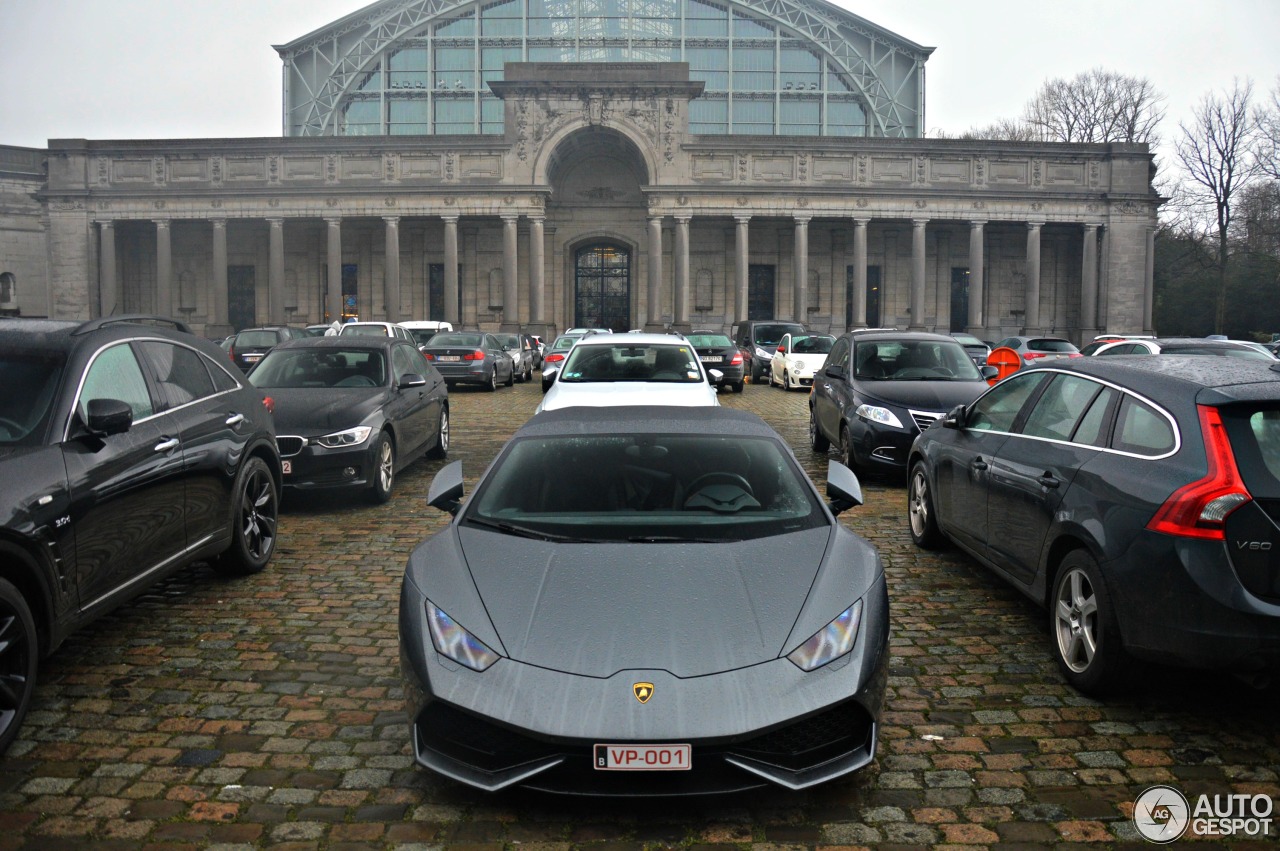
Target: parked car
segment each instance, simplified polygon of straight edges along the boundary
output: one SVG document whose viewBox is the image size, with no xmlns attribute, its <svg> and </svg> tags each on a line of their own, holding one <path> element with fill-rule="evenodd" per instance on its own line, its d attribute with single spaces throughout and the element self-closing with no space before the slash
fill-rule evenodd
<svg viewBox="0 0 1280 851">
<path fill-rule="evenodd" d="M 1069 340 L 1047 336 L 1011 336 L 996 342 L 989 357 L 988 363 L 994 363 L 991 358 L 998 355 L 1001 348 L 1013 351 L 1016 356 L 1016 362 L 1005 365 L 1006 369 L 1012 366 L 1012 372 L 1035 362 L 1083 357 L 1078 349 Z"/>
<path fill-rule="evenodd" d="M 419 348 L 424 347 L 437 332 L 454 330 L 451 323 L 439 320 L 410 320 L 399 323 L 403 328 L 408 330 Z"/>
<path fill-rule="evenodd" d="M 578 341 L 569 352 L 562 368 L 544 368 L 542 384 L 545 396 L 536 410 L 540 411 L 572 406 L 623 406 L 632 405 L 715 406 L 719 404 L 715 385 L 724 379 L 718 370 L 705 371 L 694 347 L 684 337 L 661 334 L 628 334 L 591 335 Z"/>
<path fill-rule="evenodd" d="M 784 335 L 776 349 L 770 364 L 769 381 L 770 386 L 777 385 L 788 391 L 812 386 L 815 374 L 822 368 L 836 338 L 830 335 L 818 335 L 789 333 Z"/>
<path fill-rule="evenodd" d="M 985 342 L 972 334 L 960 332 L 950 332 L 950 336 L 959 342 L 974 361 L 976 365 L 980 367 L 986 364 L 992 347 Z"/>
<path fill-rule="evenodd" d="M 724 376 L 719 386 L 739 393 L 743 391 L 745 374 L 744 359 L 739 349 L 727 335 L 710 330 L 692 331 L 686 339 L 697 353 L 705 369 L 716 369 Z"/>
<path fill-rule="evenodd" d="M 288 340 L 305 338 L 305 331 L 285 326 L 267 326 L 242 330 L 236 334 L 228 352 L 231 361 L 243 372 L 247 372 L 269 352 L 275 345 Z"/>
<path fill-rule="evenodd" d="M 534 370 L 541 370 L 543 361 L 543 345 L 539 337 L 535 335 L 525 334 L 523 336 L 530 347 Z"/>
<path fill-rule="evenodd" d="M 1080 351 L 1082 356 L 1093 356 L 1103 347 L 1111 343 L 1133 339 L 1154 339 L 1151 335 L 1104 334 L 1103 334 L 1094 337 L 1092 341 L 1081 348 Z"/>
<path fill-rule="evenodd" d="M 996 375 L 993 367 L 978 368 L 961 345 L 951 337 L 939 334 L 890 330 L 865 330 L 846 333 L 836 340 L 821 373 L 816 375 L 809 401 L 810 445 L 815 452 L 826 452 L 834 443 L 843 462 L 856 472 L 906 473 L 908 450 L 918 433 L 957 405 L 970 402 L 987 389 L 986 379 Z"/>
<path fill-rule="evenodd" d="M 400 658 L 415 761 L 433 772 L 490 792 L 511 786 L 590 795 L 686 795 L 770 786 L 796 790 L 851 774 L 873 761 L 887 675 L 888 605 L 883 565 L 873 546 L 841 525 L 835 515 L 862 502 L 856 477 L 835 462 L 828 466 L 826 506 L 783 439 L 755 415 L 725 408 L 618 407 L 568 409 L 535 415 L 502 450 L 464 506 L 461 462 L 452 463 L 434 477 L 427 503 L 456 515 L 451 523 L 418 546 L 408 559 L 400 599 Z"/>
<path fill-rule="evenodd" d="M 957 408 L 918 438 L 911 452 L 908 509 L 912 537 L 919 546 L 932 549 L 948 539 L 1049 610 L 1050 646 L 1065 679 L 1083 692 L 1101 692 L 1123 682 L 1130 658 L 1260 674 L 1280 664 L 1280 577 L 1273 550 L 1280 540 L 1280 363 L 1240 359 L 1224 370 L 1219 359 L 1165 354 L 1158 358 L 1087 358 L 1024 371 L 999 383 L 975 402 Z"/>
<path fill-rule="evenodd" d="M 1274 357 L 1268 353 L 1237 342 L 1202 338 L 1145 338 L 1118 341 L 1107 344 L 1097 350 L 1095 356 L 1171 354 L 1228 357 L 1274 361 Z"/>
<path fill-rule="evenodd" d="M 362 321 L 343 324 L 337 336 L 361 336 L 388 337 L 402 339 L 417 346 L 417 341 L 413 334 L 408 329 L 397 323 L 374 321 Z"/>
<path fill-rule="evenodd" d="M 495 391 L 500 382 L 509 387 L 515 383 L 515 363 L 493 334 L 480 331 L 453 331 L 436 333 L 422 350 L 426 360 L 435 366 L 449 386 L 461 383 L 478 384 L 490 391 Z"/>
<path fill-rule="evenodd" d="M 278 345 L 249 375 L 249 381 L 273 399 L 285 488 L 300 491 L 342 488 L 366 491 L 372 501 L 379 503 L 389 500 L 397 473 L 421 455 L 444 459 L 449 449 L 449 403 L 444 380 L 413 344 L 397 338 L 356 335 L 313 338 Z"/>
<path fill-rule="evenodd" d="M 330 330 L 332 324 L 313 324 L 307 326 L 303 329 L 306 336 L 313 337 L 321 337 L 326 336 L 326 332 Z"/>
<path fill-rule="evenodd" d="M 525 335 L 517 333 L 498 333 L 494 335 L 503 349 L 513 361 L 515 372 L 515 380 L 522 382 L 531 381 L 534 368 L 534 364 L 532 344 Z"/>
<path fill-rule="evenodd" d="M 732 338 L 742 352 L 752 383 L 759 383 L 769 370 L 776 347 L 785 334 L 806 334 L 804 326 L 800 323 L 777 320 L 749 320 L 737 324 L 733 327 Z"/>
<path fill-rule="evenodd" d="M 261 394 L 244 383 L 217 346 L 192 335 L 182 323 L 157 317 L 113 316 L 85 322 L 0 318 L 0 371 L 6 386 L 0 397 L 0 638 L 0 753 L 13 742 L 30 705 L 42 658 L 53 651 L 79 626 L 131 599 L 193 561 L 204 559 L 228 574 L 262 571 L 275 551 L 280 469 L 272 421 Z"/>
<path fill-rule="evenodd" d="M 582 339 L 582 335 L 563 334 L 557 337 L 544 352 L 543 361 L 543 367 L 544 371 L 550 367 L 558 368 L 563 362 L 569 351 L 578 340 Z"/>
</svg>

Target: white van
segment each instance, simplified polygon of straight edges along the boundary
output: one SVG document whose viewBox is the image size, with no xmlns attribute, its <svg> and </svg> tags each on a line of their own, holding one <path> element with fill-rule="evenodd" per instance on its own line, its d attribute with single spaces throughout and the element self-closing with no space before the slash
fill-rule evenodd
<svg viewBox="0 0 1280 851">
<path fill-rule="evenodd" d="M 417 345 L 421 348 L 435 334 L 442 331 L 454 331 L 452 324 L 446 321 L 426 320 L 412 320 L 397 323 L 403 327 L 409 330 Z"/>
</svg>

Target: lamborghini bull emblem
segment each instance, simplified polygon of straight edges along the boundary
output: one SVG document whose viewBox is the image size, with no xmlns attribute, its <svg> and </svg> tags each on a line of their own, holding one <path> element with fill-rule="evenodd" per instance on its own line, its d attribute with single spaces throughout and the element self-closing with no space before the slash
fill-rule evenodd
<svg viewBox="0 0 1280 851">
<path fill-rule="evenodd" d="M 633 683 L 633 692 L 637 700 L 642 704 L 647 703 L 653 693 L 654 687 L 652 683 L 646 682 Z"/>
</svg>

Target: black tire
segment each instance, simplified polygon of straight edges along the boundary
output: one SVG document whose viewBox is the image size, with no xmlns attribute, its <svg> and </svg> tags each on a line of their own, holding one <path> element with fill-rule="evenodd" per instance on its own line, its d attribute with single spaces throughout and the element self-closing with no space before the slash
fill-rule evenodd
<svg viewBox="0 0 1280 851">
<path fill-rule="evenodd" d="M 16 586 L 4 579 L 0 579 L 0 756 L 4 753 L 16 737 L 29 708 L 36 680 L 39 657 L 38 637 L 34 620 L 26 600 Z"/>
<path fill-rule="evenodd" d="M 505 386 L 510 387 L 514 386 L 515 380 L 515 365 L 513 362 L 510 367 L 509 374 Z"/>
<path fill-rule="evenodd" d="M 235 575 L 245 575 L 259 572 L 264 569 L 272 556 L 277 539 L 279 500 L 278 486 L 267 465 L 261 458 L 251 457 L 244 464 L 236 481 L 232 498 L 232 541 L 230 547 L 212 563 L 219 572 Z"/>
<path fill-rule="evenodd" d="M 1083 694 L 1103 695 L 1115 689 L 1127 673 L 1128 657 L 1123 647 L 1115 611 L 1097 562 L 1085 550 L 1074 550 L 1063 559 L 1056 575 L 1049 603 L 1049 625 L 1051 650 L 1066 681 Z"/>
<path fill-rule="evenodd" d="M 742 380 L 731 385 L 733 392 L 738 393 L 742 393 L 744 389 L 744 383 Z"/>
<path fill-rule="evenodd" d="M 449 412 L 447 408 L 442 408 L 438 422 L 438 435 L 435 445 L 427 452 L 427 457 L 431 459 L 442 459 L 446 458 L 449 450 L 450 428 Z"/>
<path fill-rule="evenodd" d="M 523 383 L 528 383 L 532 381 L 533 375 L 533 369 L 531 363 L 526 369 L 523 378 Z"/>
<path fill-rule="evenodd" d="M 371 480 L 369 494 L 370 500 L 376 504 L 386 503 L 390 499 L 395 480 L 395 446 L 389 435 L 385 431 L 380 433 L 374 444 L 373 451 L 374 464 L 371 473 Z"/>
<path fill-rule="evenodd" d="M 759 383 L 764 374 L 764 370 L 753 359 L 751 365 L 751 381 L 754 385 Z"/>
<path fill-rule="evenodd" d="M 840 441 L 838 449 L 841 463 L 857 474 L 860 473 L 860 469 L 853 446 L 853 437 L 847 424 L 842 426 L 840 434 Z"/>
<path fill-rule="evenodd" d="M 830 441 L 822 433 L 817 424 L 814 411 L 811 405 L 809 419 L 809 440 L 811 448 L 814 452 L 821 453 L 826 453 L 830 447 Z"/>
<path fill-rule="evenodd" d="M 944 546 L 945 538 L 938 525 L 930 487 L 924 463 L 918 460 L 910 471 L 907 500 L 909 528 L 912 540 L 918 547 L 928 550 L 935 550 Z"/>
<path fill-rule="evenodd" d="M 495 392 L 498 386 L 497 375 L 497 368 L 495 364 L 492 370 L 488 380 L 483 389 L 487 392 Z"/>
<path fill-rule="evenodd" d="M 790 392 L 796 388 L 791 384 L 791 380 L 788 372 L 784 370 L 782 381 L 783 391 Z"/>
</svg>

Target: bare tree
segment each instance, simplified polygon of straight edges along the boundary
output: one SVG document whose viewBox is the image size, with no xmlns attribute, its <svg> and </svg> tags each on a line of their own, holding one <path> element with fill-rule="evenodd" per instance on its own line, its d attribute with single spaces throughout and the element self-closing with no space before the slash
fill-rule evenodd
<svg viewBox="0 0 1280 851">
<path fill-rule="evenodd" d="M 1262 105 L 1259 109 L 1256 116 L 1259 127 L 1259 142 L 1257 152 L 1258 164 L 1260 171 L 1275 180 L 1280 180 L 1280 76 L 1278 76 L 1275 85 L 1270 94 L 1269 102 Z"/>
<path fill-rule="evenodd" d="M 1158 127 L 1164 116 L 1163 97 L 1146 78 L 1133 77 L 1101 68 L 1095 68 L 1070 79 L 1059 78 L 1046 81 L 1040 91 L 1026 107 L 1021 122 L 1031 128 L 1038 141 L 1088 143 L 1120 142 L 1158 144 Z"/>
<path fill-rule="evenodd" d="M 1190 201 L 1211 218 L 1210 230 L 1216 241 L 1218 287 L 1214 328 L 1220 334 L 1224 325 L 1233 207 L 1241 191 L 1259 172 L 1255 154 L 1258 132 L 1256 117 L 1251 108 L 1252 82 L 1236 80 L 1230 92 L 1207 94 L 1195 109 L 1191 123 L 1180 123 L 1181 132 L 1176 144 L 1176 157 L 1188 177 L 1184 186 Z"/>
<path fill-rule="evenodd" d="M 991 124 L 981 127 L 973 127 L 958 134 L 953 135 L 941 130 L 935 130 L 933 134 L 934 138 L 946 138 L 968 140 L 1036 141 L 1036 137 L 1031 128 L 1016 119 L 999 119 Z"/>
</svg>

